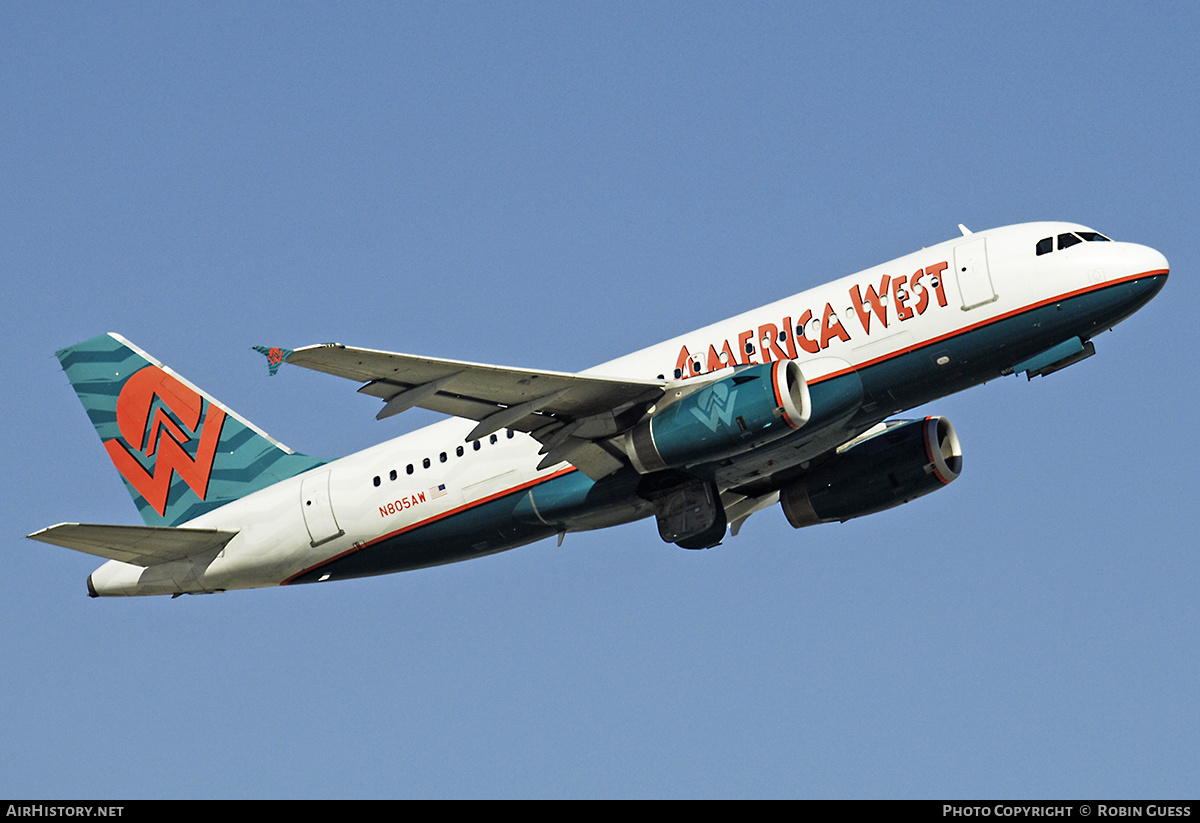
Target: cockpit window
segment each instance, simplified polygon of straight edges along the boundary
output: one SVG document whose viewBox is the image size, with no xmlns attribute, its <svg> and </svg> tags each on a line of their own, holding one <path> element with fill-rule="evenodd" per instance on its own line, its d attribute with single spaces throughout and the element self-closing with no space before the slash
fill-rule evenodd
<svg viewBox="0 0 1200 823">
<path fill-rule="evenodd" d="M 1078 231 L 1073 233 L 1064 233 L 1057 236 L 1059 250 L 1065 249 L 1085 241 L 1092 242 L 1096 241 L 1111 242 L 1106 236 L 1093 231 Z M 1049 253 L 1054 250 L 1054 237 L 1047 237 L 1038 241 L 1035 247 L 1035 251 L 1038 256 Z"/>
</svg>

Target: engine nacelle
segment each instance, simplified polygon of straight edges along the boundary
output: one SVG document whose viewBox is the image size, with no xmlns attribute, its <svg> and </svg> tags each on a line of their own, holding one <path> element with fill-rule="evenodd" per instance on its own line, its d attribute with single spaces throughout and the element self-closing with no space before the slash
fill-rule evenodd
<svg viewBox="0 0 1200 823">
<path fill-rule="evenodd" d="M 886 510 L 925 495 L 953 481 L 962 471 L 962 451 L 956 432 L 948 420 L 940 416 L 895 424 L 855 444 L 792 484 L 781 489 L 780 502 L 789 523 L 796 528 L 822 523 L 846 520 Z"/>
<path fill-rule="evenodd" d="M 741 369 L 729 377 L 710 383 L 678 400 L 636 426 L 625 435 L 625 450 L 637 471 L 643 474 L 729 457 L 780 438 L 804 425 L 812 413 L 808 386 L 796 361 L 783 360 Z"/>
</svg>

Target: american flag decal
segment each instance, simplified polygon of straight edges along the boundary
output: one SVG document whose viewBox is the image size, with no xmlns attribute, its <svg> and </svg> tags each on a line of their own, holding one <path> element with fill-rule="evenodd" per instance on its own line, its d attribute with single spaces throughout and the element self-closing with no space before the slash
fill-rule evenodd
<svg viewBox="0 0 1200 823">
<path fill-rule="evenodd" d="M 434 499 L 446 495 L 446 487 L 443 483 L 429 489 L 428 494 L 430 499 Z"/>
</svg>

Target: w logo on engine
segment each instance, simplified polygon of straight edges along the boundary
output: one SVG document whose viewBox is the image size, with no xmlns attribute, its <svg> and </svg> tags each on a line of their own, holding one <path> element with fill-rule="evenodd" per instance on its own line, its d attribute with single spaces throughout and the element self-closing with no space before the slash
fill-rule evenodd
<svg viewBox="0 0 1200 823">
<path fill-rule="evenodd" d="M 720 423 L 728 427 L 732 424 L 734 413 L 734 400 L 737 392 L 736 388 L 731 388 L 726 381 L 721 381 L 701 391 L 696 400 L 696 405 L 690 409 L 692 415 L 710 430 L 716 432 Z"/>
<path fill-rule="evenodd" d="M 164 517 L 175 474 L 203 501 L 206 497 L 214 460 L 226 414 L 219 406 L 204 399 L 200 394 L 158 366 L 148 366 L 133 374 L 123 385 L 116 403 L 116 422 L 122 437 L 104 441 L 104 446 L 117 469 L 160 516 Z"/>
</svg>

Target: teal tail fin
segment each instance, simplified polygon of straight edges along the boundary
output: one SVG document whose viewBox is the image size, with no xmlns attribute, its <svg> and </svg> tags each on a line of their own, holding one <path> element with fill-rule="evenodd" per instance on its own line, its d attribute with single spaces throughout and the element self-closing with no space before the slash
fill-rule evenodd
<svg viewBox="0 0 1200 823">
<path fill-rule="evenodd" d="M 118 335 L 109 333 L 58 351 L 56 355 L 148 526 L 176 526 L 267 486 L 321 465 L 324 461 L 295 453 L 203 392 Z"/>
</svg>

